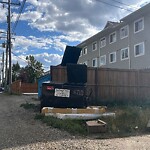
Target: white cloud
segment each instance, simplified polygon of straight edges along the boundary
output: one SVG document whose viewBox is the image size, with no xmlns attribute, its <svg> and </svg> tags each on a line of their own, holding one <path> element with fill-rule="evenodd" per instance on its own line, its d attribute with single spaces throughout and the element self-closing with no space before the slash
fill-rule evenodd
<svg viewBox="0 0 150 150">
<path fill-rule="evenodd" d="M 71 42 L 80 42 L 88 38 L 101 30 L 104 26 L 107 21 L 118 21 L 125 16 L 131 12 L 107 5 L 96 1 L 97 0 L 37 0 L 27 0 L 26 4 L 27 4 L 25 9 L 20 18 L 20 21 L 25 21 L 30 28 L 31 31 L 36 29 L 44 33 L 50 33 L 43 37 L 36 37 L 36 35 L 30 36 L 33 33 L 25 33 L 29 36 L 15 36 L 16 40 L 13 42 L 14 46 L 13 51 L 19 54 L 21 53 L 20 57 L 24 58 L 27 53 L 34 54 L 36 49 L 36 53 L 35 57 L 43 62 L 45 66 L 56 65 L 60 63 L 62 56 L 57 54 L 59 52 L 63 53 L 66 45 Z M 114 4 L 130 10 L 134 11 L 150 1 L 146 0 L 140 0 L 142 1 L 136 0 L 123 0 L 119 1 L 130 5 L 128 6 L 122 5 L 121 3 L 117 3 L 111 0 L 107 0 L 108 3 Z M 6 23 L 7 8 L 2 9 L 2 5 L 0 5 L 1 12 L 0 15 L 0 23 Z M 12 21 L 15 22 L 17 15 L 17 9 L 14 10 Z M 39 54 L 39 50 L 43 50 L 43 54 Z M 53 49 L 53 53 L 51 53 L 50 49 Z M 56 32 L 57 34 L 53 34 Z"/>
<path fill-rule="evenodd" d="M 4 5 L 0 4 L 0 23 L 5 22 L 6 22 L 6 17 L 3 17 L 6 16 L 7 12 L 7 9 Z M 3 6 L 4 6 L 4 7 L 3 8 Z"/>
<path fill-rule="evenodd" d="M 53 65 L 58 65 L 60 64 L 62 59 L 62 55 L 54 54 L 43 53 L 41 54 L 30 54 L 28 55 L 33 55 L 36 60 L 41 62 L 43 65 L 43 67 L 45 71 L 50 69 L 50 66 Z M 12 59 L 14 64 L 16 64 L 17 61 L 19 63 L 21 67 L 23 67 L 27 65 L 26 57 L 25 55 L 21 55 L 17 57 L 14 55 L 12 55 Z"/>
<path fill-rule="evenodd" d="M 62 55 L 54 54 L 43 53 L 41 54 L 35 54 L 34 56 L 36 59 L 37 60 L 43 63 L 43 65 L 47 67 L 48 65 L 50 68 L 50 65 L 56 65 L 60 64 L 62 59 Z"/>
<path fill-rule="evenodd" d="M 119 20 L 127 14 L 132 13 L 125 10 L 118 9 L 114 7 L 99 2 L 95 0 L 78 0 L 74 1 L 66 0 L 65 1 L 59 0 L 50 0 L 52 1 L 46 0 L 28 0 L 27 2 L 31 4 L 36 9 L 24 12 L 21 19 L 30 21 L 29 25 L 33 28 L 37 28 L 40 31 L 47 31 L 51 32 L 52 31 L 61 32 L 65 35 L 65 39 L 71 41 L 80 41 L 84 40 L 88 37 L 89 37 L 98 32 L 103 28 L 105 24 L 108 20 L 117 21 Z M 130 1 L 125 1 L 125 0 L 121 2 L 123 2 L 130 5 L 126 6 L 122 5 L 121 7 L 132 10 L 132 11 L 135 10 L 141 6 L 141 4 L 145 3 L 146 1 L 147 0 L 143 0 L 139 2 L 138 0 Z M 113 0 L 113 2 L 109 0 L 108 1 L 108 3 L 115 3 Z M 114 5 L 120 6 L 121 4 L 122 3 L 118 3 Z"/>
<path fill-rule="evenodd" d="M 16 64 L 18 62 L 21 68 L 22 67 L 23 67 L 27 65 L 26 56 L 24 55 L 17 56 L 12 54 L 12 64 Z"/>
<path fill-rule="evenodd" d="M 20 52 L 25 52 L 29 50 L 30 49 L 32 49 L 36 48 L 34 49 L 46 50 L 50 49 L 52 46 L 55 50 L 59 51 L 63 51 L 66 45 L 66 43 L 61 41 L 62 40 L 56 37 L 55 38 L 51 37 L 43 38 L 39 38 L 32 36 L 27 37 L 23 36 L 15 36 L 15 40 L 13 44 L 13 49 L 19 53 Z"/>
</svg>

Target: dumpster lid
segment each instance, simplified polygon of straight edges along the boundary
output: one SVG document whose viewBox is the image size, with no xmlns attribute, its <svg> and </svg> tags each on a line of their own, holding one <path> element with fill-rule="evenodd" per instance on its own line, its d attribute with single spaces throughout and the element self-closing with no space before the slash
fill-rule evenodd
<svg viewBox="0 0 150 150">
<path fill-rule="evenodd" d="M 65 65 L 69 63 L 76 64 L 77 64 L 78 59 L 80 55 L 81 50 L 82 49 L 74 46 L 66 46 L 66 47 L 63 57 L 61 64 L 61 66 L 67 66 Z"/>
</svg>

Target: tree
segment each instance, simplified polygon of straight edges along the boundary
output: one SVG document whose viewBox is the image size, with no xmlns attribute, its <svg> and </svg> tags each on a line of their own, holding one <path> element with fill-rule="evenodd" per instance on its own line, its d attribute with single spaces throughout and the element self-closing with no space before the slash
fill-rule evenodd
<svg viewBox="0 0 150 150">
<path fill-rule="evenodd" d="M 38 78 L 42 75 L 44 70 L 42 68 L 42 63 L 38 62 L 40 61 L 35 60 L 34 56 L 30 55 L 31 56 L 27 56 L 26 59 L 28 61 L 28 65 L 21 69 L 20 74 L 20 79 L 24 82 L 32 83 L 36 82 L 37 78 Z"/>
<path fill-rule="evenodd" d="M 16 81 L 18 79 L 20 72 L 20 66 L 18 62 L 15 64 L 13 64 L 12 69 L 12 81 Z"/>
<path fill-rule="evenodd" d="M 32 83 L 36 82 L 37 79 L 42 75 L 44 70 L 42 68 L 42 63 L 38 62 L 40 61 L 35 60 L 34 56 L 30 56 L 32 55 L 28 56 L 27 55 L 26 59 L 28 63 L 28 65 L 26 66 L 21 68 L 18 62 L 15 64 L 13 64 L 12 69 L 12 81 L 18 80 L 19 79 L 23 82 Z"/>
</svg>

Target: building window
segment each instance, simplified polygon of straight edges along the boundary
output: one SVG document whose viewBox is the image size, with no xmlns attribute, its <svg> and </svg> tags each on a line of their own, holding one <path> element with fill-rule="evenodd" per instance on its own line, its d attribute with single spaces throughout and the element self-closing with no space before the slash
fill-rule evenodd
<svg viewBox="0 0 150 150">
<path fill-rule="evenodd" d="M 120 31 L 120 38 L 122 39 L 126 37 L 128 37 L 128 31 L 129 33 L 128 28 L 128 26 L 125 26 L 121 28 Z"/>
<path fill-rule="evenodd" d="M 136 33 L 144 29 L 144 18 L 140 18 L 142 19 L 138 19 L 138 20 L 134 22 L 134 32 Z"/>
<path fill-rule="evenodd" d="M 116 52 L 112 52 L 114 53 L 110 53 L 109 58 L 109 62 L 112 63 L 116 62 Z"/>
<path fill-rule="evenodd" d="M 101 48 L 106 46 L 106 38 L 104 37 L 100 39 L 100 46 Z"/>
<path fill-rule="evenodd" d="M 113 33 L 109 35 L 109 40 L 110 44 L 116 42 L 116 32 L 113 32 Z"/>
<path fill-rule="evenodd" d="M 106 65 L 106 55 L 104 55 L 100 57 L 100 66 Z"/>
<path fill-rule="evenodd" d="M 82 51 L 83 51 L 83 55 L 86 55 L 87 53 L 87 47 L 84 47 Z"/>
<path fill-rule="evenodd" d="M 129 58 L 129 48 L 123 48 L 125 49 L 121 49 L 121 60 L 124 60 Z"/>
<path fill-rule="evenodd" d="M 92 49 L 93 51 L 97 50 L 97 42 L 94 42 L 92 45 Z"/>
<path fill-rule="evenodd" d="M 135 57 L 141 56 L 144 55 L 145 51 L 144 44 L 144 42 L 134 45 L 134 53 Z"/>
<path fill-rule="evenodd" d="M 92 61 L 92 67 L 97 67 L 97 58 L 94 58 Z"/>
</svg>

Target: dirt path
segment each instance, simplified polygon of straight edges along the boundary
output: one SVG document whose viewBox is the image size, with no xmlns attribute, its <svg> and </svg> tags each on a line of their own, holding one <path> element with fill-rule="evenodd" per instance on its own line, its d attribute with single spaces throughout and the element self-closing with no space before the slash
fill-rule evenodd
<svg viewBox="0 0 150 150">
<path fill-rule="evenodd" d="M 31 100 L 36 103 L 36 101 L 32 100 L 30 96 L 11 96 L 0 94 L 0 149 L 16 147 L 17 146 L 27 145 L 32 143 L 43 142 L 59 140 L 65 137 L 70 138 L 69 134 L 61 132 L 58 130 L 48 127 L 45 125 L 39 122 L 34 120 L 34 112 L 26 110 L 25 110 L 19 106 L 27 101 L 30 102 Z"/>
<path fill-rule="evenodd" d="M 87 138 L 82 138 L 73 136 L 65 132 L 49 127 L 44 124 L 43 125 L 40 121 L 34 120 L 34 115 L 36 114 L 32 111 L 25 110 L 19 106 L 23 103 L 32 101 L 32 102 L 36 103 L 38 102 L 34 100 L 29 96 L 16 96 L 12 95 L 12 96 L 1 94 L 0 95 L 0 150 L 5 150 L 3 149 L 12 150 L 51 150 L 55 149 L 60 150 L 73 150 L 77 149 L 88 150 L 123 150 L 121 149 L 130 150 L 149 150 L 150 148 L 150 135 L 143 136 L 139 137 L 120 138 L 104 140 L 98 140 Z"/>
</svg>

